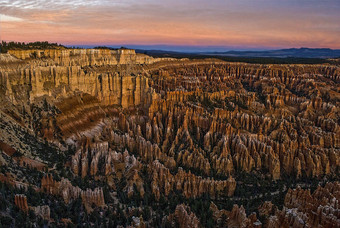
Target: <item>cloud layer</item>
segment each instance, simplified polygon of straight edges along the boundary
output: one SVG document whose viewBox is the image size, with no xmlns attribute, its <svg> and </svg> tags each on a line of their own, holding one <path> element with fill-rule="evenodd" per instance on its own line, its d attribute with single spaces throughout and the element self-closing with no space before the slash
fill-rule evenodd
<svg viewBox="0 0 340 228">
<path fill-rule="evenodd" d="M 0 0 L 0 38 L 4 40 L 27 41 L 45 40 L 67 44 L 107 44 L 140 44 L 144 45 L 155 44 L 182 45 L 215 46 L 260 48 L 297 47 L 302 46 L 340 48 L 340 2 L 336 0 L 326 0 L 322 1 L 310 0 L 287 0 L 283 1 L 265 0 L 233 0 L 229 1 L 219 0 L 181 0 L 165 0 L 161 1 L 149 0 L 140 1 L 132 0 L 117 1 L 105 0 L 38 0 L 34 1 L 26 0 Z"/>
</svg>

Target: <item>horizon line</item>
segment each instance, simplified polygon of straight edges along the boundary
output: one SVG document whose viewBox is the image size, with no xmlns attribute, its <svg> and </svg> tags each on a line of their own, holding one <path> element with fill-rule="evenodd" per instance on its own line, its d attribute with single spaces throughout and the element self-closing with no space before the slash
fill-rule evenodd
<svg viewBox="0 0 340 228">
<path fill-rule="evenodd" d="M 174 44 L 130 44 L 126 43 L 108 44 L 70 44 L 59 42 L 44 40 L 38 41 L 23 41 L 5 40 L 1 39 L 1 41 L 8 42 L 18 42 L 27 44 L 28 43 L 41 42 L 56 43 L 63 46 L 70 48 L 83 48 L 90 49 L 96 47 L 120 48 L 123 47 L 129 48 L 131 45 L 131 49 L 135 49 L 165 51 L 181 52 L 182 51 L 169 50 L 165 50 L 161 48 L 194 49 L 220 49 L 218 50 L 213 50 L 210 52 L 214 52 L 243 51 L 272 51 L 276 50 L 299 49 L 323 49 L 332 50 L 336 51 L 340 49 L 327 47 L 292 46 L 262 47 L 248 47 L 240 45 L 234 46 L 210 45 L 194 45 L 178 44 L 180 45 Z M 140 47 L 147 47 L 150 49 L 143 49 Z M 194 52 L 199 52 L 198 50 Z"/>
</svg>

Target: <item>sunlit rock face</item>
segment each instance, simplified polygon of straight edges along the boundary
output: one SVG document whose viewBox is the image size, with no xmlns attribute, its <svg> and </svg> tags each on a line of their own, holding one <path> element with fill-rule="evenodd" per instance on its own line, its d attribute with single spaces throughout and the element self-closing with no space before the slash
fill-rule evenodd
<svg viewBox="0 0 340 228">
<path fill-rule="evenodd" d="M 0 71 L 1 79 L 1 86 L 6 88 L 5 94 L 10 97 L 13 103 L 21 102 L 22 98 L 28 99 L 32 101 L 37 97 L 48 95 L 56 97 L 63 97 L 71 95 L 77 91 L 89 94 L 95 97 L 105 105 L 120 105 L 124 108 L 150 103 L 150 99 L 152 94 L 148 86 L 148 79 L 132 72 L 118 72 L 114 70 L 121 66 L 143 64 L 158 60 L 151 57 L 144 57 L 136 54 L 134 50 L 128 50 L 122 49 L 116 50 L 74 49 L 68 50 L 34 50 L 10 51 L 8 52 L 20 59 L 25 59 L 29 66 L 25 64 L 20 67 L 16 67 L 9 69 L 4 69 Z M 112 66 L 107 69 L 99 71 L 94 68 L 103 66 Z M 94 67 L 84 69 L 85 65 Z M 33 60 L 33 56 L 37 56 Z"/>
<path fill-rule="evenodd" d="M 339 89 L 340 71 L 337 65 L 285 65 L 230 63 L 213 59 L 194 60 L 153 58 L 127 49 L 112 50 L 102 49 L 53 49 L 47 50 L 16 50 L 0 57 L 0 97 L 3 104 L 0 108 L 0 154 L 1 182 L 38 192 L 43 200 L 34 203 L 32 193 L 23 195 L 20 191 L 10 201 L 24 213 L 34 211 L 36 215 L 58 225 L 71 222 L 76 223 L 74 216 L 68 215 L 64 218 L 54 216 L 59 213 L 55 205 L 62 205 L 65 209 L 74 207 L 83 215 L 99 214 L 102 218 L 112 215 L 125 221 L 124 226 L 151 227 L 169 226 L 176 227 L 296 227 L 339 226 L 338 202 L 339 198 L 340 133 L 339 122 L 340 93 Z M 85 222 L 85 217 L 76 218 Z"/>
<path fill-rule="evenodd" d="M 45 49 L 43 50 L 9 50 L 8 53 L 13 56 L 17 58 L 22 60 L 41 59 L 48 59 L 42 64 L 50 65 L 48 64 L 67 66 L 89 66 L 93 65 L 97 66 L 104 65 L 131 64 L 138 64 L 153 63 L 159 60 L 142 54 L 136 54 L 135 50 L 129 49 L 119 49 L 115 50 L 103 49 Z"/>
</svg>

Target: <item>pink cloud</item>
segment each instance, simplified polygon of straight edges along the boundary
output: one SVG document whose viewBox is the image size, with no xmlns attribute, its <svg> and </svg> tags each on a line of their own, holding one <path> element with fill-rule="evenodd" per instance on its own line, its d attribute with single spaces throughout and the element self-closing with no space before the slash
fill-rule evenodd
<svg viewBox="0 0 340 228">
<path fill-rule="evenodd" d="M 243 7 L 238 3 L 228 3 L 223 4 L 218 1 L 212 1 L 212 4 L 196 4 L 192 1 L 181 3 L 165 1 L 161 4 L 151 0 L 142 3 L 135 1 L 63 1 L 57 4 L 52 1 L 38 1 L 41 5 L 31 3 L 37 1 L 15 1 L 17 5 L 0 3 L 3 12 L 7 15 L 22 19 L 18 21 L 1 21 L 1 40 L 30 41 L 45 40 L 67 44 L 153 44 L 219 46 L 272 47 L 297 47 L 302 46 L 340 48 L 340 25 L 334 21 L 340 20 L 339 14 L 311 14 L 304 8 L 281 9 L 255 7 L 248 2 L 252 7 L 247 6 Z M 258 4 L 266 1 L 262 0 Z"/>
</svg>

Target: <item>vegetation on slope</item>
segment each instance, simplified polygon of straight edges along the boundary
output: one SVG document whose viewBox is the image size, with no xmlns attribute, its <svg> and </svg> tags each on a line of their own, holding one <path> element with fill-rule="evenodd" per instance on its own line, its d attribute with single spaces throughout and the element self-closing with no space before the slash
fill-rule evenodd
<svg viewBox="0 0 340 228">
<path fill-rule="evenodd" d="M 48 41 L 44 41 L 40 42 L 41 41 L 25 43 L 26 42 L 8 42 L 2 41 L 0 44 L 0 53 L 7 53 L 9 49 L 10 50 L 20 50 L 39 49 L 62 49 L 67 47 L 57 43 L 49 43 Z"/>
</svg>

